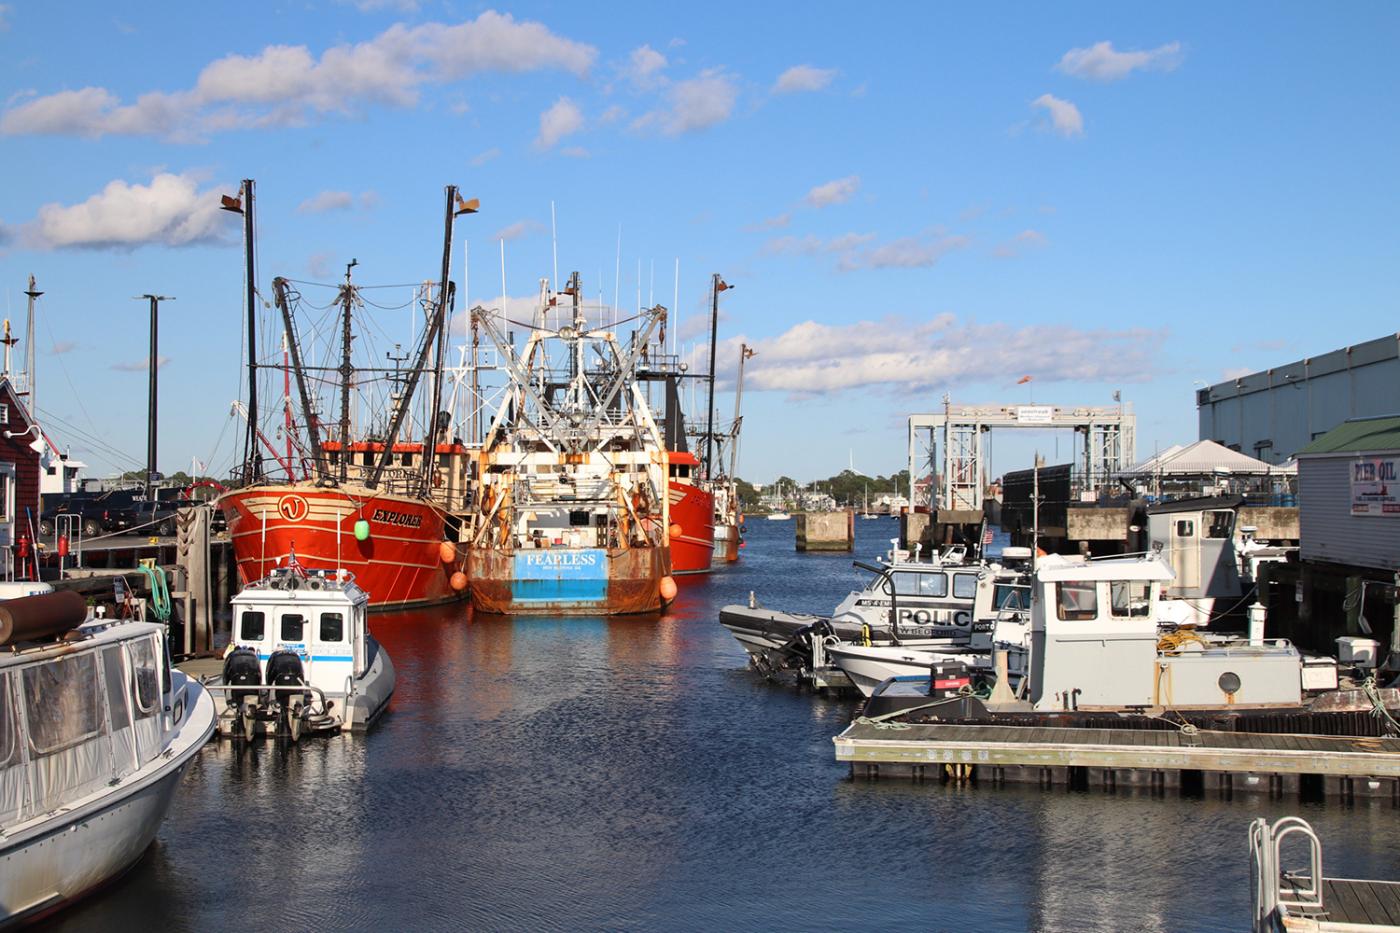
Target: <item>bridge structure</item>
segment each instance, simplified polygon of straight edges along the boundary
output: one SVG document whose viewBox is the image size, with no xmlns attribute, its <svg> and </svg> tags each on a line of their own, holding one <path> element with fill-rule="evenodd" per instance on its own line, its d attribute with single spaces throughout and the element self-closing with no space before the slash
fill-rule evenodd
<svg viewBox="0 0 1400 933">
<path fill-rule="evenodd" d="M 1076 454 L 1076 463 L 1083 468 L 1086 491 L 1110 481 L 1111 474 L 1130 468 L 1135 460 L 1135 416 L 1130 403 L 1105 407 L 1042 405 L 953 405 L 945 398 L 943 412 L 908 416 L 908 452 L 911 481 L 915 488 L 912 505 L 951 513 L 981 511 L 988 480 L 985 435 L 996 429 L 1074 430 L 1083 446 Z M 930 482 L 924 490 L 919 490 L 917 480 L 926 470 L 931 477 L 942 476 L 942 483 Z"/>
</svg>

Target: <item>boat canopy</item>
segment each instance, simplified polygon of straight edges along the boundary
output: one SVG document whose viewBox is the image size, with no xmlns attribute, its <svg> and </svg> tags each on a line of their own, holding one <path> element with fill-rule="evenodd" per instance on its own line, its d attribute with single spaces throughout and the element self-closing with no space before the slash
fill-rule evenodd
<svg viewBox="0 0 1400 933">
<path fill-rule="evenodd" d="M 1036 576 L 1040 582 L 1139 580 L 1165 582 L 1174 579 L 1174 574 L 1168 565 L 1156 557 L 1086 561 L 1071 560 L 1059 555 L 1049 555 L 1037 561 Z"/>
<path fill-rule="evenodd" d="M 21 822 L 68 805 L 130 775 L 157 757 L 166 748 L 166 704 L 161 692 L 166 663 L 161 626 L 145 622 L 97 623 L 81 627 L 88 640 L 23 650 L 0 658 L 0 828 L 8 829 Z"/>
</svg>

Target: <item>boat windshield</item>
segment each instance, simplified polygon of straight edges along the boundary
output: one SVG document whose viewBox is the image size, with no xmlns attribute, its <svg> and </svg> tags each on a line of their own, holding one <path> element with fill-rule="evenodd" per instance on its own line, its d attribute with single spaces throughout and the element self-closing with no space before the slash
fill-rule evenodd
<svg viewBox="0 0 1400 933">
<path fill-rule="evenodd" d="M 999 610 L 1030 610 L 1030 587 L 1010 584 L 997 584 L 994 589 L 994 609 Z"/>
<path fill-rule="evenodd" d="M 943 597 L 947 596 L 947 575 L 940 572 L 925 572 L 901 571 L 891 574 L 894 581 L 896 595 L 907 596 Z"/>
</svg>

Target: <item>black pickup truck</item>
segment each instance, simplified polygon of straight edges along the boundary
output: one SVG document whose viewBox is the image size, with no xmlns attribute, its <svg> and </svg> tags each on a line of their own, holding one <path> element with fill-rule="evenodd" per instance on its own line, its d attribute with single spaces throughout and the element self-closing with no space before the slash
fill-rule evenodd
<svg viewBox="0 0 1400 933">
<path fill-rule="evenodd" d="M 179 509 L 196 503 L 189 499 L 159 497 L 148 500 L 137 490 L 111 490 L 95 494 L 73 494 L 44 509 L 40 514 L 38 531 L 41 537 L 48 537 L 67 526 L 60 523 L 60 516 L 74 516 L 85 538 L 128 532 L 163 536 L 174 535 L 176 528 L 176 515 Z"/>
</svg>

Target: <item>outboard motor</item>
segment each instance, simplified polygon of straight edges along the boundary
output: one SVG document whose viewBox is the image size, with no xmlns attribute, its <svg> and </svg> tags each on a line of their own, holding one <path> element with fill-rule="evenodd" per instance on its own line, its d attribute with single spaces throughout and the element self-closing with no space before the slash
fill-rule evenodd
<svg viewBox="0 0 1400 933">
<path fill-rule="evenodd" d="M 306 682 L 302 660 L 296 652 L 286 649 L 279 649 L 270 656 L 267 666 L 267 686 L 286 687 L 304 686 Z M 301 712 L 309 700 L 309 693 L 292 690 L 280 690 L 275 692 L 275 699 L 285 713 L 287 729 L 294 740 L 300 736 Z"/>
<path fill-rule="evenodd" d="M 261 671 L 256 651 L 247 647 L 237 647 L 225 658 L 222 673 L 222 682 L 231 687 L 250 687 L 251 689 L 234 689 L 226 692 L 226 704 L 231 707 L 238 707 L 245 698 L 251 698 L 256 702 L 258 697 L 259 689 L 262 685 Z"/>
</svg>

